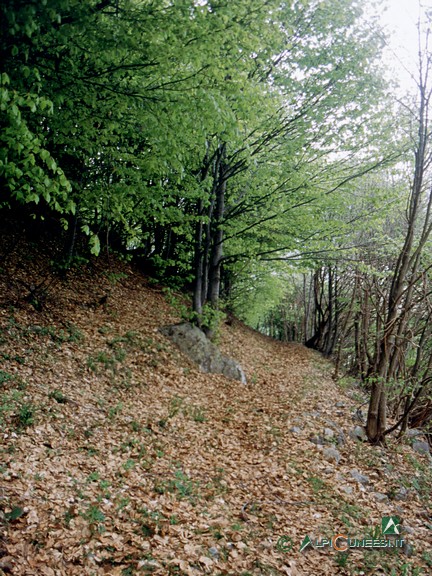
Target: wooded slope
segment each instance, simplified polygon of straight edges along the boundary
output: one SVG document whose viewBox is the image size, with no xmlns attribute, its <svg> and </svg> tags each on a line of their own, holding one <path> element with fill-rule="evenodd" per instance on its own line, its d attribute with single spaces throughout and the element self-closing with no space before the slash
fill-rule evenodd
<svg viewBox="0 0 432 576">
<path fill-rule="evenodd" d="M 363 400 L 359 389 L 338 387 L 330 378 L 331 367 L 320 355 L 299 345 L 281 344 L 257 333 L 235 320 L 222 328 L 220 347 L 243 364 L 249 385 L 227 380 L 222 376 L 202 374 L 157 331 L 161 325 L 180 320 L 167 303 L 163 290 L 129 266 L 101 259 L 61 280 L 43 269 L 44 255 L 22 242 L 3 251 L 3 270 L 0 280 L 1 448 L 0 505 L 3 534 L 0 545 L 0 574 L 64 576 L 155 574 L 293 575 L 344 574 L 418 574 L 414 568 L 431 566 L 430 461 L 415 452 L 407 441 L 397 445 L 391 438 L 389 450 L 355 441 L 348 434 L 354 428 L 353 415 Z M 327 549 L 298 552 L 306 533 L 312 538 L 343 533 L 359 538 L 370 537 L 385 515 L 400 515 L 409 544 L 399 555 L 387 550 L 355 551 L 347 555 Z M 30 305 L 31 290 L 44 280 L 47 288 L 42 301 Z M 285 535 L 293 539 L 293 550 L 285 553 L 277 549 L 278 538 Z M 332 459 L 330 447 L 340 455 L 339 463 Z"/>
</svg>

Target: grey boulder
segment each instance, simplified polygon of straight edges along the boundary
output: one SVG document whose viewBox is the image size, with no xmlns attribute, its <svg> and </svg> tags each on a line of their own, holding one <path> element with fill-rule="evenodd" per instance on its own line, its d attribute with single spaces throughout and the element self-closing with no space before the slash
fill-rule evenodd
<svg viewBox="0 0 432 576">
<path fill-rule="evenodd" d="M 184 323 L 165 326 L 160 329 L 161 333 L 173 341 L 183 353 L 187 355 L 192 361 L 199 365 L 200 371 L 208 373 L 219 373 L 231 379 L 246 383 L 246 377 L 241 367 L 236 361 L 221 353 L 219 349 L 213 344 L 199 328 L 189 323 Z"/>
<path fill-rule="evenodd" d="M 413 448 L 417 453 L 422 454 L 429 454 L 430 452 L 430 447 L 428 443 L 429 442 L 419 441 L 415 440 L 413 444 Z"/>
</svg>

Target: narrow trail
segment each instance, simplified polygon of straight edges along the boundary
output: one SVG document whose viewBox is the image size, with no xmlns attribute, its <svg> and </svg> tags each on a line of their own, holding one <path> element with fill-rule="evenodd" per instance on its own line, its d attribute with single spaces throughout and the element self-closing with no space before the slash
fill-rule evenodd
<svg viewBox="0 0 432 576">
<path fill-rule="evenodd" d="M 342 390 L 331 378 L 332 366 L 315 353 L 299 345 L 277 343 L 236 321 L 223 327 L 220 347 L 244 366 L 248 385 L 202 373 L 157 331 L 159 326 L 179 320 L 160 289 L 150 287 L 138 273 L 124 267 L 104 277 L 98 272 L 77 274 L 66 283 L 53 283 L 40 312 L 24 302 L 20 279 L 34 272 L 21 265 L 2 281 L 0 309 L 0 355 L 2 387 L 0 505 L 3 534 L 0 543 L 0 574 L 60 576 L 158 574 L 270 575 L 381 574 L 380 566 L 425 565 L 421 558 L 431 550 L 430 502 L 422 491 L 420 466 L 429 465 L 407 445 L 393 445 L 386 451 L 349 438 L 355 412 L 362 400 L 359 390 Z M 415 536 L 415 560 L 383 550 L 353 550 L 348 556 L 327 548 L 300 553 L 300 545 L 307 533 L 312 539 L 341 533 L 369 538 L 384 516 L 399 515 Z M 291 539 L 283 551 L 276 546 L 281 535 Z M 367 476 L 367 482 L 355 480 L 351 471 Z M 418 491 L 407 480 L 417 477 Z"/>
</svg>

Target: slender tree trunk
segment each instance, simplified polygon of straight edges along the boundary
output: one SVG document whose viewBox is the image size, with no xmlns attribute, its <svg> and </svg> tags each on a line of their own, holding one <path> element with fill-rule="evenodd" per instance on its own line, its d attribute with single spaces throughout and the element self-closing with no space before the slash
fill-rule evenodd
<svg viewBox="0 0 432 576">
<path fill-rule="evenodd" d="M 216 203 L 214 217 L 214 225 L 212 237 L 212 246 L 209 275 L 208 300 L 211 304 L 213 308 L 217 309 L 219 304 L 219 299 L 221 279 L 221 268 L 223 252 L 223 220 L 225 203 L 226 183 L 224 177 L 223 170 L 221 170 L 220 181 L 216 191 Z"/>
<path fill-rule="evenodd" d="M 387 406 L 386 391 L 386 385 L 389 379 L 390 360 L 397 351 L 398 341 L 397 337 L 400 324 L 404 322 L 407 309 L 411 302 L 407 302 L 406 298 L 411 298 L 410 291 L 410 285 L 415 275 L 419 255 L 430 231 L 428 216 L 430 212 L 430 197 L 423 227 L 423 233 L 417 249 L 413 250 L 414 240 L 416 227 L 419 217 L 424 190 L 423 183 L 427 153 L 427 144 L 429 135 L 428 120 L 428 108 L 431 95 L 431 91 L 427 86 L 430 64 L 428 59 L 426 71 L 420 67 L 419 95 L 420 101 L 418 112 L 418 135 L 415 157 L 414 175 L 409 200 L 407 212 L 407 230 L 403 246 L 399 255 L 393 274 L 388 303 L 386 321 L 384 331 L 379 347 L 379 359 L 376 369 L 372 375 L 372 387 L 366 429 L 369 440 L 374 443 L 380 443 L 384 441 L 386 429 L 386 410 Z M 405 292 L 405 308 L 402 308 L 402 299 Z"/>
<path fill-rule="evenodd" d="M 197 222 L 195 230 L 194 255 L 194 271 L 195 277 L 194 282 L 193 309 L 196 315 L 196 322 L 201 328 L 204 306 L 208 301 L 214 309 L 218 307 L 221 288 L 221 270 L 223 251 L 223 223 L 225 207 L 225 198 L 227 182 L 226 167 L 224 161 L 226 153 L 226 144 L 220 144 L 215 151 L 210 161 L 208 149 L 201 173 L 201 181 L 204 181 L 211 173 L 212 185 L 207 206 L 201 198 L 197 204 Z"/>
<path fill-rule="evenodd" d="M 203 204 L 202 198 L 197 203 L 198 219 L 195 234 L 195 279 L 193 297 L 193 311 L 195 312 L 198 324 L 200 324 L 202 313 L 202 301 L 203 279 L 204 269 L 202 244 L 203 242 L 203 222 L 202 220 Z"/>
</svg>

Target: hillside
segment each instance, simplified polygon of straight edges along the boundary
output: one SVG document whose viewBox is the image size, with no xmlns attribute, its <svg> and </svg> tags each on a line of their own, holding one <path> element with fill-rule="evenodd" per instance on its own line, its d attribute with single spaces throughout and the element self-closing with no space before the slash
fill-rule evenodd
<svg viewBox="0 0 432 576">
<path fill-rule="evenodd" d="M 0 286 L 0 424 L 1 430 L 0 517 L 3 533 L 0 543 L 0 574 L 59 576 L 158 574 L 213 575 L 429 574 L 432 569 L 431 469 L 429 456 L 414 451 L 409 440 L 390 439 L 387 450 L 354 440 L 349 434 L 359 422 L 355 419 L 364 398 L 358 387 L 334 383 L 331 377 L 332 366 L 319 355 L 299 345 L 275 342 L 235 320 L 223 326 L 220 347 L 243 365 L 248 385 L 202 373 L 157 331 L 160 326 L 180 320 L 175 310 L 168 305 L 163 290 L 127 264 L 102 259 L 61 279 L 48 272 L 49 248 L 45 255 L 19 243 L 2 251 Z M 330 538 L 339 533 L 361 538 L 376 536 L 383 516 L 400 516 L 406 542 L 404 549 L 351 550 L 349 554 L 329 549 L 298 551 L 305 536 Z M 281 536 L 292 538 L 293 549 L 285 551 L 276 545 Z"/>
</svg>

